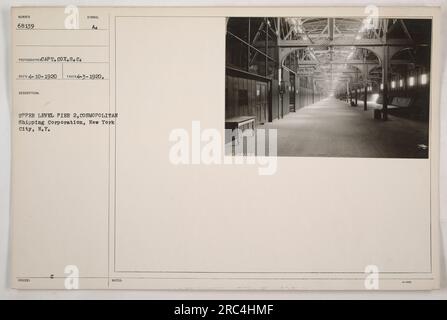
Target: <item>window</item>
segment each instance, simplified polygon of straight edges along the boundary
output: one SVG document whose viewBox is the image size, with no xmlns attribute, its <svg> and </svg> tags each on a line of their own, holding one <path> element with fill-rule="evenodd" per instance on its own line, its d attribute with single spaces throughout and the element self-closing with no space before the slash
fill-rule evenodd
<svg viewBox="0 0 447 320">
<path fill-rule="evenodd" d="M 409 79 L 409 86 L 414 86 L 415 82 L 415 79 L 412 75 Z"/>
<path fill-rule="evenodd" d="M 399 82 L 399 87 L 403 87 L 403 79 L 400 79 Z"/>
<path fill-rule="evenodd" d="M 384 83 L 380 84 L 380 89 L 383 90 L 383 84 Z"/>
<path fill-rule="evenodd" d="M 394 89 L 396 85 L 396 83 L 397 82 L 393 81 L 391 83 L 391 88 Z"/>
<path fill-rule="evenodd" d="M 423 85 L 427 84 L 427 74 L 422 74 L 421 77 L 421 84 Z"/>
</svg>

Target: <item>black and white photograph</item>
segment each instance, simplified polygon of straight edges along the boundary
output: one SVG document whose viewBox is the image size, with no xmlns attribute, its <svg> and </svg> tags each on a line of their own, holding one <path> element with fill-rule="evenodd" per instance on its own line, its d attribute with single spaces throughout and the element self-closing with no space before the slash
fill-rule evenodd
<svg viewBox="0 0 447 320">
<path fill-rule="evenodd" d="M 277 134 L 277 155 L 291 157 L 351 157 L 374 158 L 428 158 L 429 150 L 431 30 L 433 25 L 431 19 L 408 19 L 375 16 L 373 11 L 369 17 L 231 17 L 227 19 L 226 32 L 226 62 L 225 129 L 275 129 Z"/>
<path fill-rule="evenodd" d="M 435 0 L 408 0 L 394 4 L 384 1 L 326 3 L 318 0 L 241 2 L 157 3 L 152 0 L 106 2 L 99 7 L 80 0 L 62 2 L 3 0 L 0 5 L 5 23 L 0 24 L 0 62 L 0 129 L 0 242 L 0 300 L 64 300 L 145 299 L 163 302 L 145 309 L 152 319 L 270 318 L 287 318 L 303 310 L 292 300 L 397 299 L 447 299 L 447 203 L 445 166 L 447 153 L 446 125 L 447 77 L 445 55 L 447 10 Z"/>
</svg>

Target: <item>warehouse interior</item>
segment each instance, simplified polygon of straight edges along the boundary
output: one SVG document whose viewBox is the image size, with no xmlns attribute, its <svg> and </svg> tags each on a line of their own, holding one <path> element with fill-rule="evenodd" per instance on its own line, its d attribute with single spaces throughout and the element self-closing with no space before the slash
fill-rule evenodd
<svg viewBox="0 0 447 320">
<path fill-rule="evenodd" d="M 321 18 L 309 17 L 234 17 L 227 19 L 226 56 L 225 128 L 229 129 L 242 128 L 269 128 L 278 130 L 278 156 L 323 156 L 346 157 L 428 158 L 430 88 L 431 19 L 421 19 L 330 17 Z"/>
</svg>

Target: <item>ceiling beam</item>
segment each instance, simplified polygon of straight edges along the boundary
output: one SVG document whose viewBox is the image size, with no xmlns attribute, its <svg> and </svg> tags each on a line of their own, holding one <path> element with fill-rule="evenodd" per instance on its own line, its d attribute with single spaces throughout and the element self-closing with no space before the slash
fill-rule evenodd
<svg viewBox="0 0 447 320">
<path fill-rule="evenodd" d="M 379 39 L 359 39 L 361 40 L 349 39 L 336 38 L 332 40 L 324 39 L 313 39 L 312 41 L 306 40 L 279 40 L 277 45 L 281 48 L 291 48 L 310 47 L 327 46 L 342 47 L 346 46 L 353 47 L 358 47 L 381 46 L 387 45 L 390 46 L 414 46 L 416 43 L 408 39 L 390 39 L 386 42 Z"/>
</svg>

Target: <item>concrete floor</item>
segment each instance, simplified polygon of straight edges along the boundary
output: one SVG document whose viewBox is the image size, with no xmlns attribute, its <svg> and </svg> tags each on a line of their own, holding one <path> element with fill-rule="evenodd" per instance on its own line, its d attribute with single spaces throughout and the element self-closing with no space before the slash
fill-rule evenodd
<svg viewBox="0 0 447 320">
<path fill-rule="evenodd" d="M 277 120 L 260 127 L 278 129 L 278 156 L 304 156 L 327 157 L 355 157 L 378 158 L 427 158 L 428 150 L 417 146 L 420 145 L 428 145 L 428 123 L 389 116 L 389 121 L 373 120 L 373 104 L 367 111 L 363 111 L 363 106 L 351 107 L 345 102 L 332 98 L 328 98 L 289 114 L 282 119 Z"/>
</svg>

